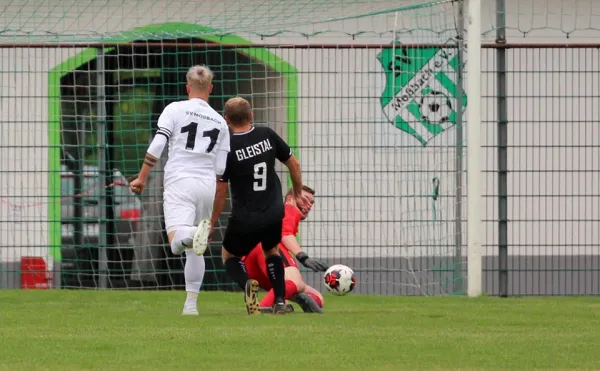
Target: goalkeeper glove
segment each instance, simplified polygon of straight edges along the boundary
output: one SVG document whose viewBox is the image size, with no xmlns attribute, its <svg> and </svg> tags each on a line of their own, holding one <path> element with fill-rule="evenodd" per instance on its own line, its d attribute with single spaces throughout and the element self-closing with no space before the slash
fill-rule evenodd
<svg viewBox="0 0 600 371">
<path fill-rule="evenodd" d="M 312 259 L 304 252 L 302 252 L 298 254 L 297 253 L 296 257 L 299 262 L 303 265 L 308 268 L 316 272 L 322 271 L 323 272 L 327 270 L 328 268 L 327 264 L 323 262 L 318 260 Z"/>
</svg>

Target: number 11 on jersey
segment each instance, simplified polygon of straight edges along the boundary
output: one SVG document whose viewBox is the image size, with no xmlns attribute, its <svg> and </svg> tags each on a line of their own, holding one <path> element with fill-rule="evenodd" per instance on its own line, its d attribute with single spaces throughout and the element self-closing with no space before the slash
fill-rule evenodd
<svg viewBox="0 0 600 371">
<path fill-rule="evenodd" d="M 254 178 L 255 180 L 253 184 L 253 191 L 262 191 L 266 190 L 267 186 L 267 170 L 266 172 L 267 167 L 265 162 L 261 162 L 254 165 Z"/>
<path fill-rule="evenodd" d="M 196 139 L 197 133 L 198 123 L 192 121 L 190 124 L 181 128 L 181 134 L 188 133 L 186 143 L 185 150 L 194 150 L 196 143 Z M 202 138 L 209 138 L 210 140 L 205 152 L 210 153 L 214 148 L 217 141 L 220 130 L 216 128 L 202 132 Z"/>
</svg>

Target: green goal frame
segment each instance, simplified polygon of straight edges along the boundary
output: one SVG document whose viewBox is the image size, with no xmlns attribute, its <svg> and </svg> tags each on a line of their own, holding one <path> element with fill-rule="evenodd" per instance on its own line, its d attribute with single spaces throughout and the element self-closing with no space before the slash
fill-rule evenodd
<svg viewBox="0 0 600 371">
<path fill-rule="evenodd" d="M 252 47 L 244 48 L 243 45 L 253 45 L 250 41 L 234 35 L 218 36 L 216 30 L 209 27 L 188 23 L 170 22 L 139 27 L 120 33 L 118 37 L 110 40 L 111 44 L 121 43 L 125 44 L 140 40 L 159 40 L 187 38 L 193 37 L 217 44 L 232 45 L 239 45 L 237 52 L 257 61 L 281 74 L 285 85 L 286 95 L 284 99 L 286 106 L 286 124 L 287 140 L 291 148 L 297 149 L 298 141 L 298 72 L 296 68 L 265 48 L 261 47 Z M 61 251 L 61 211 L 60 198 L 61 187 L 60 166 L 61 134 L 61 78 L 85 64 L 95 59 L 98 53 L 97 48 L 87 48 L 56 66 L 49 71 L 48 82 L 48 189 L 49 197 L 54 201 L 48 203 L 48 238 L 51 256 L 56 264 L 62 261 Z M 115 48 L 107 47 L 104 52 L 109 52 Z"/>
</svg>

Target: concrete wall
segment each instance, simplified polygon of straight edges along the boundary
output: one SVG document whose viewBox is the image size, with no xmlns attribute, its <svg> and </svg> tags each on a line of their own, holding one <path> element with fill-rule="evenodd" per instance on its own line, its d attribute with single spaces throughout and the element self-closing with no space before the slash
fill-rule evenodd
<svg viewBox="0 0 600 371">
<path fill-rule="evenodd" d="M 51 197 L 48 179 L 49 148 L 48 143 L 49 98 L 48 71 L 70 57 L 78 53 L 79 49 L 49 49 L 3 48 L 0 51 L 0 85 L 2 90 L 0 104 L 0 261 L 7 262 L 20 261 L 21 256 L 41 256 L 45 258 L 50 270 L 53 264 L 48 247 L 50 243 L 48 233 L 51 220 L 48 214 L 49 203 L 60 201 Z M 0 271 L 0 280 L 4 277 Z"/>
</svg>

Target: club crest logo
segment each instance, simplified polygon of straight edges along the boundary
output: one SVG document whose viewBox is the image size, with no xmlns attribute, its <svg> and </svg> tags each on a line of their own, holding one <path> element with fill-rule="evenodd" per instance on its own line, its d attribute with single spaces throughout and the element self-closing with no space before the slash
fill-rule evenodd
<svg viewBox="0 0 600 371">
<path fill-rule="evenodd" d="M 459 63 L 457 56 L 457 49 L 453 47 L 443 48 L 430 47 L 418 48 L 406 47 L 398 43 L 395 48 L 385 48 L 376 56 L 383 68 L 386 78 L 386 85 L 380 100 L 382 110 L 390 123 L 400 130 L 412 136 L 424 146 L 433 138 L 456 124 L 458 104 L 458 90 L 457 86 Z M 463 113 L 467 102 L 467 98 L 463 91 L 462 98 Z"/>
</svg>

